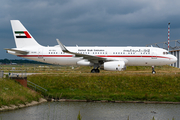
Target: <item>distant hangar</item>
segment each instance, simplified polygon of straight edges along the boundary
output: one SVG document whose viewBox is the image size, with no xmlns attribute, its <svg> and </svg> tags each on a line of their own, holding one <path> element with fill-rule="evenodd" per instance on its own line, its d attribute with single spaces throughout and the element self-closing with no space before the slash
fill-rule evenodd
<svg viewBox="0 0 180 120">
<path fill-rule="evenodd" d="M 180 68 L 180 50 L 173 50 L 168 52 L 172 53 L 171 54 L 177 57 L 177 62 L 173 64 L 169 65 L 175 67 Z"/>
</svg>

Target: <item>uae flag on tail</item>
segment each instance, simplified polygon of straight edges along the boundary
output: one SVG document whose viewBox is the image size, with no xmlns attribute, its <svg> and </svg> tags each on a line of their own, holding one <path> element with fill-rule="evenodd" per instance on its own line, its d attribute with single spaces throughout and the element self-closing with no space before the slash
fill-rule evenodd
<svg viewBox="0 0 180 120">
<path fill-rule="evenodd" d="M 15 31 L 15 34 L 16 38 L 31 38 L 31 37 L 27 31 Z"/>
</svg>

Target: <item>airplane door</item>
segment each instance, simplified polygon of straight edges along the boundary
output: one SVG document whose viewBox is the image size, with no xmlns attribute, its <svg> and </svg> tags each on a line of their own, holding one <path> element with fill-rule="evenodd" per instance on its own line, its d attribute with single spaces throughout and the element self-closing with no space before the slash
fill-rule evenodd
<svg viewBox="0 0 180 120">
<path fill-rule="evenodd" d="M 152 53 L 152 57 L 150 58 L 154 59 L 157 59 L 157 55 L 156 52 L 153 51 Z"/>
<path fill-rule="evenodd" d="M 43 59 L 43 49 L 41 48 L 39 49 L 38 50 L 38 57 L 39 59 Z"/>
<path fill-rule="evenodd" d="M 105 51 L 105 57 L 107 57 L 107 51 Z"/>
</svg>

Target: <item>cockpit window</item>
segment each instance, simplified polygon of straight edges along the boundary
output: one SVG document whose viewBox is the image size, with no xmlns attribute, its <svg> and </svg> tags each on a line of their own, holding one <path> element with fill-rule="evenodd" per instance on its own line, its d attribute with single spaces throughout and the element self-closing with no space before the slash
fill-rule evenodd
<svg viewBox="0 0 180 120">
<path fill-rule="evenodd" d="M 164 55 L 169 54 L 171 53 L 168 52 L 163 52 Z"/>
</svg>

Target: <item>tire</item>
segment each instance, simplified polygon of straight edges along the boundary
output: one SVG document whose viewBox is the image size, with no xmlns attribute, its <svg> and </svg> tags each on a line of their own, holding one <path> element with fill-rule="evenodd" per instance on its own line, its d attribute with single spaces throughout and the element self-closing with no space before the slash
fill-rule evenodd
<svg viewBox="0 0 180 120">
<path fill-rule="evenodd" d="M 95 69 L 95 72 L 98 73 L 101 71 L 99 69 Z"/>
<path fill-rule="evenodd" d="M 97 70 L 93 69 L 92 68 L 91 73 L 96 73 L 96 71 Z"/>
</svg>

